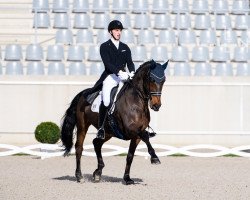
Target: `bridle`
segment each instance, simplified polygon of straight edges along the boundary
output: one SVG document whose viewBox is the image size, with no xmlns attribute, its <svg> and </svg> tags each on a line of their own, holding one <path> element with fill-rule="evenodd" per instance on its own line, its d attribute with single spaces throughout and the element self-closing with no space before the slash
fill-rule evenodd
<svg viewBox="0 0 250 200">
<path fill-rule="evenodd" d="M 138 87 L 137 88 L 134 84 L 133 85 L 131 80 L 127 82 L 137 91 L 137 94 L 138 92 L 140 98 L 146 102 L 148 102 L 148 100 L 152 99 L 152 96 L 161 96 L 162 92 L 158 92 L 150 91 L 150 82 L 151 80 L 149 79 L 154 79 L 154 81 L 156 80 L 152 77 L 158 78 L 160 77 L 158 77 L 149 70 L 147 74 L 148 89 L 146 89 L 146 96 L 144 96 L 144 94 Z M 159 78 L 162 79 L 163 79 L 163 77 Z M 165 75 L 164 78 L 165 80 Z"/>
</svg>

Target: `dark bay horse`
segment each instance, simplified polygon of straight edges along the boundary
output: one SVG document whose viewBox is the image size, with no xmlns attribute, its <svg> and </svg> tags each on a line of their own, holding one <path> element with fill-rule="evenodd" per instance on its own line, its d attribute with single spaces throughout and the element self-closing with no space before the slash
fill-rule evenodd
<svg viewBox="0 0 250 200">
<path fill-rule="evenodd" d="M 149 141 L 149 137 L 146 128 L 148 127 L 150 120 L 150 116 L 149 107 L 155 111 L 158 111 L 161 105 L 161 93 L 163 85 L 165 81 L 165 75 L 164 71 L 169 63 L 167 62 L 162 65 L 152 60 L 141 65 L 136 72 L 132 80 L 125 82 L 124 87 L 117 98 L 113 115 L 117 122 L 117 125 L 123 134 L 124 140 L 131 140 L 128 152 L 126 166 L 124 176 L 123 178 L 126 184 L 133 184 L 134 182 L 130 177 L 130 169 L 136 148 L 141 140 L 145 142 L 147 146 L 149 154 L 151 155 L 151 164 L 160 164 L 160 161 L 155 153 L 155 151 Z M 76 155 L 76 169 L 75 173 L 77 181 L 80 182 L 82 177 L 81 168 L 81 159 L 83 148 L 83 143 L 90 124 L 97 128 L 98 126 L 98 113 L 91 112 L 91 106 L 84 97 L 85 90 L 75 96 L 65 114 L 62 125 L 61 132 L 61 139 L 66 151 L 64 155 L 68 155 L 73 145 L 73 132 L 76 125 L 77 131 L 77 137 L 75 145 Z M 102 172 L 104 165 L 101 152 L 102 145 L 112 137 L 114 136 L 114 132 L 107 120 L 106 119 L 105 128 L 105 139 L 99 139 L 95 138 L 93 141 L 94 149 L 97 157 L 98 165 L 97 169 L 93 172 L 93 178 L 95 182 L 100 181 Z"/>
</svg>

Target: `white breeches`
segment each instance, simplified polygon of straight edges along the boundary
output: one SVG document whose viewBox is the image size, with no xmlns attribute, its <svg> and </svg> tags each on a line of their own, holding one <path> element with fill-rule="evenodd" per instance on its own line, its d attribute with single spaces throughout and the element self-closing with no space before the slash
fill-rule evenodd
<svg viewBox="0 0 250 200">
<path fill-rule="evenodd" d="M 119 87 L 120 87 L 124 84 L 123 83 L 119 77 L 114 74 L 111 74 L 106 77 L 106 78 L 103 82 L 102 94 L 102 98 L 103 102 L 106 107 L 109 106 L 110 102 L 110 94 L 112 89 L 120 83 Z"/>
</svg>

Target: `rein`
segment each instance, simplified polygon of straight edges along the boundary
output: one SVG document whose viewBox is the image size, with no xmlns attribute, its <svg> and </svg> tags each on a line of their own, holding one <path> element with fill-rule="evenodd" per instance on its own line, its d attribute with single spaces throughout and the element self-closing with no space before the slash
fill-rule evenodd
<svg viewBox="0 0 250 200">
<path fill-rule="evenodd" d="M 150 95 L 149 95 L 145 97 L 144 98 L 143 92 L 138 88 L 134 86 L 136 85 L 132 84 L 132 82 L 133 81 L 129 80 L 126 82 L 131 85 L 135 90 L 138 94 L 141 99 L 146 102 L 150 99 Z"/>
</svg>

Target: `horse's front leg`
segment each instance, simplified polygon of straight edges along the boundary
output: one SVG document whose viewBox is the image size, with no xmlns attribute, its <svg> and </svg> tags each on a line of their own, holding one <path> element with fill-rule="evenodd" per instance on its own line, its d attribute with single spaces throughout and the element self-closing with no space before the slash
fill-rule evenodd
<svg viewBox="0 0 250 200">
<path fill-rule="evenodd" d="M 124 176 L 123 178 L 126 184 L 127 185 L 134 184 L 134 182 L 130 177 L 130 170 L 136 148 L 140 141 L 140 139 L 131 139 L 131 140 L 128 153 L 126 161 L 126 166 Z"/>
<path fill-rule="evenodd" d="M 151 159 L 151 163 L 154 164 L 161 164 L 161 163 L 157 155 L 156 154 L 154 149 L 151 144 L 149 140 L 149 136 L 147 132 L 145 131 L 140 134 L 140 138 L 146 143 L 148 150 L 149 155 L 150 153 Z"/>
<path fill-rule="evenodd" d="M 103 139 L 95 138 L 93 141 L 93 143 L 95 151 L 97 158 L 98 165 L 96 170 L 95 170 L 93 174 L 93 178 L 94 182 L 99 182 L 101 180 L 102 170 L 104 168 L 105 164 L 104 164 L 101 152 L 102 145 L 112 137 L 106 136 L 104 140 Z"/>
</svg>

